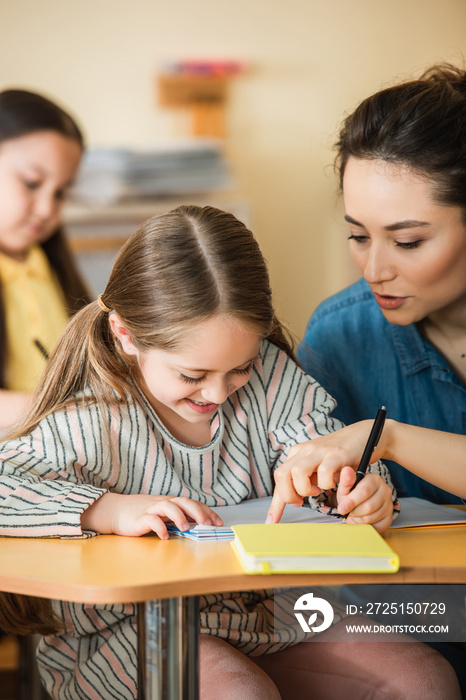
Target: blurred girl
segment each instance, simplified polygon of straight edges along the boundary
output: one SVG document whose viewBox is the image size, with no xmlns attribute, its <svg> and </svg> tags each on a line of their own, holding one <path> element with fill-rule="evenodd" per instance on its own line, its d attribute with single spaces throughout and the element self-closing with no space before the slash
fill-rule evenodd
<svg viewBox="0 0 466 700">
<path fill-rule="evenodd" d="M 5 429 L 30 405 L 31 393 L 35 388 L 44 366 L 44 356 L 50 352 L 71 315 L 89 301 L 88 293 L 76 269 L 61 226 L 62 207 L 69 187 L 76 173 L 83 150 L 83 140 L 80 130 L 71 117 L 58 106 L 40 95 L 23 90 L 6 90 L 0 93 L 0 430 Z"/>
</svg>

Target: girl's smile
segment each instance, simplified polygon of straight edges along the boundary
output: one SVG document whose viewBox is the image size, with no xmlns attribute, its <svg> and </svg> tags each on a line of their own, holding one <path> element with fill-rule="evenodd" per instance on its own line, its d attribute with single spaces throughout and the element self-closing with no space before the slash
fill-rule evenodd
<svg viewBox="0 0 466 700">
<path fill-rule="evenodd" d="M 194 399 L 187 398 L 186 401 L 189 407 L 196 412 L 200 414 L 209 413 L 215 412 L 218 408 L 218 404 L 212 403 L 205 403 L 192 400 Z"/>
<path fill-rule="evenodd" d="M 187 329 L 185 343 L 175 351 L 156 349 L 141 351 L 135 347 L 117 315 L 113 313 L 109 318 L 112 329 L 121 342 L 124 352 L 137 357 L 140 373 L 140 386 L 147 399 L 165 426 L 176 439 L 187 444 L 199 446 L 210 442 L 210 420 L 220 405 L 249 381 L 254 361 L 258 354 L 261 340 L 259 334 L 235 319 L 227 316 L 214 316 Z"/>
</svg>

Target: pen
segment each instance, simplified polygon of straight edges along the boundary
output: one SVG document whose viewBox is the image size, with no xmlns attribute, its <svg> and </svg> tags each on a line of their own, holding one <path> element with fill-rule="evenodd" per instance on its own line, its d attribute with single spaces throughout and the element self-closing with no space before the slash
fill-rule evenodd
<svg viewBox="0 0 466 700">
<path fill-rule="evenodd" d="M 35 345 L 39 350 L 46 360 L 50 359 L 49 358 L 49 354 L 48 353 L 42 344 L 38 339 L 34 339 L 34 341 L 33 341 Z"/>
<path fill-rule="evenodd" d="M 379 441 L 384 425 L 386 417 L 386 407 L 382 406 L 378 411 L 375 419 L 367 442 L 356 473 L 356 478 L 355 482 L 351 488 L 350 491 L 354 489 L 364 476 L 370 461 L 370 459 L 375 448 Z"/>
</svg>

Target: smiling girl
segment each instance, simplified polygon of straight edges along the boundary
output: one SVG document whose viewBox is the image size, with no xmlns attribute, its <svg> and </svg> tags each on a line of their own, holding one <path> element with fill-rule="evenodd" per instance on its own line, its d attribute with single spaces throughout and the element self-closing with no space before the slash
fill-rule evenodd
<svg viewBox="0 0 466 700">
<path fill-rule="evenodd" d="M 80 130 L 71 117 L 54 103 L 38 94 L 23 90 L 6 90 L 0 93 L 0 431 L 10 426 L 30 404 L 31 396 L 44 366 L 44 355 L 50 352 L 71 314 L 89 301 L 88 293 L 76 269 L 61 227 L 62 209 L 66 195 L 76 173 L 83 152 L 83 140 Z"/>
<path fill-rule="evenodd" d="M 321 382 L 338 402 L 335 413 L 345 424 L 373 418 L 381 405 L 387 406 L 389 417 L 401 422 L 451 433 L 465 434 L 466 425 L 466 73 L 449 65 L 431 68 L 422 78 L 387 88 L 364 100 L 343 124 L 337 146 L 339 172 L 349 232 L 350 252 L 364 278 L 321 304 L 312 316 L 297 355 L 303 367 Z M 441 503 L 461 503 L 462 499 L 425 481 L 394 462 L 388 462 L 399 496 L 417 496 Z"/>
</svg>

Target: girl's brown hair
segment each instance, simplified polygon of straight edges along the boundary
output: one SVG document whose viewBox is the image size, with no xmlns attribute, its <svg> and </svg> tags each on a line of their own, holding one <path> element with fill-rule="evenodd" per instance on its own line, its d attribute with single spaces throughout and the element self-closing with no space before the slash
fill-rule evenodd
<svg viewBox="0 0 466 700">
<path fill-rule="evenodd" d="M 1 143 L 33 133 L 43 131 L 54 131 L 77 142 L 84 149 L 84 143 L 82 133 L 73 118 L 55 103 L 38 94 L 24 90 L 11 89 L 0 92 L 0 148 Z M 70 316 L 90 301 L 90 296 L 73 260 L 63 229 L 59 227 L 42 246 L 52 268 L 55 272 L 64 294 L 67 311 Z M 6 348 L 7 343 L 5 323 L 5 313 L 2 290 L 0 282 L 0 388 L 5 388 Z"/>
<path fill-rule="evenodd" d="M 253 234 L 233 215 L 212 207 L 182 206 L 166 214 L 149 219 L 134 233 L 121 250 L 114 264 L 105 291 L 100 296 L 102 306 L 117 313 L 136 347 L 141 350 L 156 348 L 175 351 L 183 341 L 190 327 L 216 315 L 227 315 L 256 330 L 262 338 L 267 338 L 294 359 L 292 339 L 277 318 L 274 310 L 267 267 Z M 71 320 L 51 356 L 35 397 L 34 405 L 28 420 L 14 435 L 18 436 L 30 432 L 42 418 L 61 407 L 77 393 L 90 388 L 94 401 L 105 404 L 114 401 L 117 394 L 124 401 L 128 395 L 138 396 L 133 382 L 137 377 L 137 367 L 133 358 L 123 353 L 110 328 L 108 314 L 97 301 L 80 310 Z"/>
<path fill-rule="evenodd" d="M 108 309 L 117 313 L 136 347 L 142 350 L 154 348 L 174 350 L 185 341 L 191 327 L 216 315 L 228 316 L 256 331 L 294 358 L 292 343 L 274 311 L 267 267 L 253 234 L 233 215 L 211 207 L 182 206 L 166 214 L 146 221 L 127 242 L 116 259 L 106 288 L 99 301 L 91 303 L 72 318 L 53 352 L 35 397 L 33 409 L 26 423 L 9 438 L 16 437 L 30 432 L 46 416 L 62 407 L 78 393 L 89 389 L 93 401 L 103 404 L 126 400 L 129 394 L 138 400 L 137 383 L 137 368 L 133 359 L 124 354 L 110 327 Z M 10 595 L 8 606 L 10 619 L 6 620 L 0 605 L 0 627 L 7 623 L 9 630 L 28 628 L 22 612 L 24 605 L 13 606 Z M 45 630 L 56 625 L 49 606 L 49 617 L 42 608 L 39 618 Z"/>
</svg>

